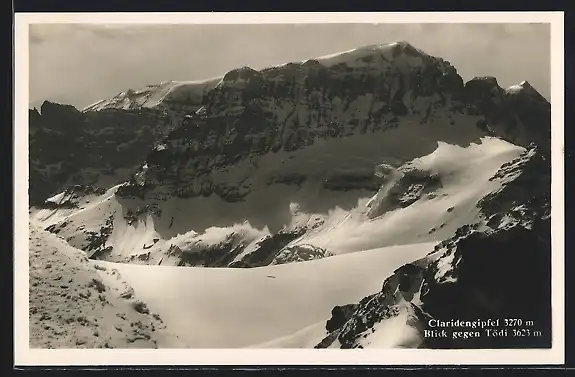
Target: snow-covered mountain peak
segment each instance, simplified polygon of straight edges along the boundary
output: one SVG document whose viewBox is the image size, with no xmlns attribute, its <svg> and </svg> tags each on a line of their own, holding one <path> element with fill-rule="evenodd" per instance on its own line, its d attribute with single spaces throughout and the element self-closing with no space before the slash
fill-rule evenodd
<svg viewBox="0 0 575 377">
<path fill-rule="evenodd" d="M 515 85 L 509 87 L 505 89 L 506 94 L 512 96 L 517 96 L 522 95 L 528 97 L 533 100 L 541 102 L 546 102 L 547 100 L 527 81 L 523 81 L 519 84 Z"/>
<path fill-rule="evenodd" d="M 428 65 L 437 65 L 443 73 L 449 70 L 455 70 L 449 63 L 438 57 L 434 57 L 415 47 L 407 42 L 402 41 L 398 42 L 370 45 L 343 52 L 327 55 L 315 59 L 328 68 L 340 66 L 346 66 L 352 69 L 364 69 L 370 71 L 378 70 L 385 72 L 391 67 L 402 72 L 408 72 L 413 69 L 418 69 Z"/>
<path fill-rule="evenodd" d="M 344 73 L 351 74 L 355 72 L 372 74 L 383 73 L 388 73 L 390 69 L 397 70 L 403 73 L 408 73 L 415 69 L 421 69 L 426 65 L 437 65 L 441 72 L 455 71 L 451 65 L 440 58 L 430 56 L 407 42 L 397 42 L 365 46 L 353 49 L 299 62 L 292 62 L 265 68 L 259 71 L 246 66 L 232 70 L 223 75 L 211 79 L 194 81 L 167 81 L 137 89 L 128 89 L 108 99 L 101 100 L 84 108 L 83 112 L 110 109 L 135 110 L 142 108 L 172 107 L 173 103 L 188 105 L 197 109 L 200 101 L 213 89 L 217 86 L 245 86 L 248 80 L 265 75 L 269 78 L 282 76 L 290 77 L 293 71 L 307 71 L 321 69 L 343 69 Z"/>
<path fill-rule="evenodd" d="M 109 99 L 99 101 L 83 109 L 83 112 L 94 111 L 98 111 L 108 109 L 135 110 L 143 108 L 156 108 L 163 104 L 169 108 L 170 103 L 188 103 L 192 105 L 201 100 L 205 94 L 215 87 L 216 84 L 220 81 L 221 77 L 197 81 L 165 81 L 159 84 L 149 85 L 139 89 L 129 89 Z"/>
<path fill-rule="evenodd" d="M 528 88 L 533 88 L 529 82 L 527 81 L 523 81 L 519 84 L 521 87 Z"/>
</svg>

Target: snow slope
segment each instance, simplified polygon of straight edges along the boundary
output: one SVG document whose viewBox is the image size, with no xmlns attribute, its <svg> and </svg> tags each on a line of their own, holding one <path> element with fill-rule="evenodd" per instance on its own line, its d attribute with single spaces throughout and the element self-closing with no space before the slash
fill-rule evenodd
<svg viewBox="0 0 575 377">
<path fill-rule="evenodd" d="M 69 246 L 63 240 L 52 234 L 32 226 L 30 230 L 30 281 L 29 292 L 30 348 L 143 348 L 176 347 L 182 344 L 174 335 L 166 331 L 160 316 L 149 312 L 144 303 L 136 299 L 130 286 L 120 279 L 116 271 L 90 262 L 82 252 Z"/>
<path fill-rule="evenodd" d="M 466 148 L 440 142 L 438 147 L 432 154 L 411 161 L 407 166 L 437 174 L 441 180 L 442 187 L 423 197 L 407 207 L 396 209 L 374 219 L 368 219 L 366 215 L 378 204 L 362 199 L 357 208 L 349 212 L 341 210 L 334 211 L 324 226 L 324 231 L 311 232 L 298 241 L 327 249 L 336 254 L 387 246 L 446 239 L 460 226 L 472 223 L 481 215 L 476 205 L 479 200 L 489 193 L 500 189 L 502 183 L 489 180 L 503 164 L 518 157 L 525 149 L 496 138 L 483 138 L 481 143 L 473 144 Z M 387 184 L 381 188 L 387 190 Z M 379 197 L 375 194 L 374 201 Z"/>
<path fill-rule="evenodd" d="M 318 339 L 321 339 L 328 335 L 326 328 L 326 321 L 320 321 L 320 322 L 313 324 L 302 329 L 293 334 L 287 335 L 274 340 L 249 346 L 248 348 L 262 349 L 281 348 L 287 349 L 290 348 L 301 348 L 308 349 L 313 348 L 318 343 Z"/>
<path fill-rule="evenodd" d="M 320 322 L 324 324 L 334 306 L 356 301 L 367 294 L 379 291 L 384 277 L 403 264 L 422 257 L 433 249 L 433 243 L 418 244 L 371 250 L 312 261 L 248 269 L 208 268 L 158 266 L 144 266 L 98 262 L 104 266 L 116 268 L 134 289 L 137 296 L 147 303 L 151 310 L 159 313 L 169 329 L 178 331 L 180 337 L 190 348 L 233 348 L 253 346 L 268 342 L 260 347 L 302 347 L 318 343 L 327 333 L 321 330 Z"/>
</svg>

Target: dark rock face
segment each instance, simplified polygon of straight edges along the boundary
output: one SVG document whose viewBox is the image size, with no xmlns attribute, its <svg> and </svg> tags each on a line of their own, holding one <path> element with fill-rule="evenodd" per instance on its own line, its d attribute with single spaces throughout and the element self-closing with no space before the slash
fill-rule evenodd
<svg viewBox="0 0 575 377">
<path fill-rule="evenodd" d="M 515 144 L 526 146 L 531 143 L 535 143 L 542 151 L 549 153 L 551 137 L 551 110 L 550 103 L 535 90 L 528 82 L 524 82 L 519 85 L 506 89 L 501 88 L 494 77 L 476 77 L 465 84 L 465 97 L 467 102 L 475 106 L 476 110 L 485 115 L 486 122 L 482 122 L 478 127 L 484 127 L 498 136 Z"/>
<path fill-rule="evenodd" d="M 524 322 L 534 321 L 528 330 L 533 334 L 537 331 L 542 332 L 536 336 L 514 336 L 512 328 L 508 328 L 510 335 L 503 337 L 490 337 L 484 336 L 470 339 L 430 338 L 426 339 L 425 346 L 429 348 L 535 348 L 551 346 L 551 264 L 550 219 L 537 221 L 530 230 L 519 226 L 492 234 L 473 233 L 457 242 L 457 249 L 454 254 L 454 259 L 456 280 L 438 282 L 434 276 L 437 272 L 437 265 L 432 266 L 427 272 L 421 298 L 423 303 L 424 311 L 437 320 L 447 321 L 451 319 L 469 320 L 488 319 L 498 319 L 503 323 L 505 319 L 520 319 Z M 527 327 L 519 326 L 520 332 Z"/>
<path fill-rule="evenodd" d="M 227 267 L 239 253 L 243 251 L 246 245 L 237 242 L 233 234 L 228 237 L 227 240 L 219 244 L 207 246 L 199 251 L 197 250 L 192 251 L 182 250 L 176 246 L 173 246 L 169 251 L 168 256 L 176 256 L 179 260 L 178 266 L 191 266 L 214 267 Z"/>
<path fill-rule="evenodd" d="M 326 330 L 329 332 L 333 332 L 341 327 L 350 319 L 352 315 L 356 310 L 358 306 L 357 304 L 349 304 L 347 305 L 334 307 L 331 312 L 332 316 L 326 323 Z"/>
<path fill-rule="evenodd" d="M 29 110 L 30 189 L 30 204 L 41 205 L 45 199 L 70 185 L 97 185 L 103 181 L 108 183 L 105 188 L 129 179 L 129 173 L 123 170 L 134 170 L 145 158 L 160 137 L 170 131 L 170 120 L 159 110 L 143 109 L 130 111 L 118 110 L 107 110 L 96 112 L 80 112 L 71 106 L 45 102 L 40 111 Z"/>
<path fill-rule="evenodd" d="M 106 246 L 106 242 L 112 233 L 113 227 L 113 216 L 110 216 L 105 222 L 98 232 L 90 231 L 87 232 L 88 236 L 87 240 L 88 244 L 85 249 L 89 256 L 94 259 L 99 259 L 102 254 L 110 253 L 114 249 L 110 246 Z"/>
<path fill-rule="evenodd" d="M 296 173 L 288 173 L 284 174 L 280 174 L 272 177 L 268 180 L 268 185 L 275 184 L 295 185 L 299 187 L 305 182 L 307 177 L 305 175 Z"/>
<path fill-rule="evenodd" d="M 292 241 L 300 237 L 308 230 L 302 227 L 301 229 L 289 230 L 283 230 L 275 234 L 265 237 L 257 243 L 256 248 L 251 252 L 245 256 L 239 261 L 231 263 L 228 267 L 238 267 L 242 268 L 253 267 L 257 267 L 269 265 L 283 248 Z"/>
<path fill-rule="evenodd" d="M 438 175 L 429 172 L 411 168 L 402 169 L 403 176 L 399 181 L 397 185 L 390 190 L 390 199 L 394 205 L 404 208 L 412 204 L 419 199 L 425 194 L 435 191 L 443 186 Z"/>
</svg>

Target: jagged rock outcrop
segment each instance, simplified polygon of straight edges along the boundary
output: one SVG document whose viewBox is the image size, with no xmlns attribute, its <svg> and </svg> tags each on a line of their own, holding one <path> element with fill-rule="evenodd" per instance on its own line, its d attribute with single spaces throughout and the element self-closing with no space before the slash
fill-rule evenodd
<svg viewBox="0 0 575 377">
<path fill-rule="evenodd" d="M 550 217 L 551 211 L 551 163 L 550 156 L 541 148 L 532 144 L 519 158 L 503 165 L 499 171 L 491 180 L 503 182 L 503 187 L 499 190 L 482 199 L 477 205 L 487 219 L 487 225 L 494 229 L 513 226 L 518 223 L 528 227 L 538 219 Z"/>
<path fill-rule="evenodd" d="M 220 243 L 211 245 L 206 245 L 198 244 L 188 249 L 183 250 L 175 245 L 170 248 L 167 257 L 174 257 L 178 259 L 177 265 L 182 266 L 222 267 L 227 267 L 234 259 L 237 255 L 243 251 L 246 246 L 238 236 L 232 233 L 226 240 Z"/>
<path fill-rule="evenodd" d="M 61 193 L 47 200 L 41 204 L 42 208 L 50 209 L 75 208 L 80 208 L 82 201 L 88 196 L 93 195 L 95 196 L 102 195 L 107 191 L 102 188 L 89 185 L 74 185 L 67 188 Z"/>
<path fill-rule="evenodd" d="M 332 311 L 332 317 L 326 322 L 326 329 L 330 334 L 314 347 L 317 348 L 329 348 L 337 339 L 339 348 L 347 349 L 354 348 L 363 348 L 364 339 L 377 331 L 375 327 L 379 323 L 406 314 L 406 320 L 401 326 L 413 326 L 419 330 L 421 326 L 417 321 L 426 316 L 416 304 L 420 301 L 414 297 L 419 294 L 424 278 L 424 272 L 430 263 L 438 257 L 436 253 L 429 256 L 405 265 L 395 270 L 393 274 L 384 281 L 381 291 L 363 298 L 359 303 L 346 305 L 342 307 L 335 307 Z M 415 344 L 416 348 L 422 344 Z M 397 328 L 391 331 L 397 332 Z"/>
<path fill-rule="evenodd" d="M 297 244 L 299 245 L 290 246 L 283 248 L 279 252 L 274 258 L 271 264 L 276 265 L 280 264 L 293 263 L 307 261 L 324 258 L 334 255 L 330 253 L 330 252 L 323 248 L 307 244 Z"/>
<path fill-rule="evenodd" d="M 379 169 L 384 181 L 377 193 L 368 204 L 369 209 L 367 213 L 368 217 L 372 219 L 383 215 L 387 212 L 400 208 L 405 208 L 417 201 L 425 194 L 431 193 L 442 187 L 441 180 L 438 175 L 426 170 L 422 170 L 407 163 L 397 169 L 388 165 L 380 165 Z"/>
<path fill-rule="evenodd" d="M 307 229 L 303 228 L 290 230 L 285 229 L 275 234 L 264 237 L 256 243 L 252 250 L 241 257 L 241 259 L 235 261 L 228 266 L 243 268 L 258 267 L 273 264 L 281 264 L 285 256 L 282 252 L 287 244 L 303 235 Z M 294 254 L 294 259 L 298 259 L 297 258 Z"/>
</svg>

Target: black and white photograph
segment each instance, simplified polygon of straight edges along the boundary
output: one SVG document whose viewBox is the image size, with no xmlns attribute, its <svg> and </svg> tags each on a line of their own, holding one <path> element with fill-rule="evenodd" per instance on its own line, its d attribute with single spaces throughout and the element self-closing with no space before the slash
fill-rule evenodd
<svg viewBox="0 0 575 377">
<path fill-rule="evenodd" d="M 552 170 L 563 162 L 562 83 L 554 78 L 553 20 L 427 21 L 420 15 L 404 22 L 391 14 L 379 21 L 299 22 L 294 15 L 281 22 L 245 22 L 228 14 L 225 22 L 170 22 L 169 16 L 152 21 L 89 16 L 25 21 L 23 82 L 16 76 L 24 109 L 17 127 L 25 152 L 16 173 L 23 176 L 17 191 L 23 202 L 15 271 L 21 347 L 30 350 L 194 350 L 260 351 L 262 361 L 268 351 L 299 349 L 313 359 L 326 348 L 334 361 L 376 351 L 547 351 L 561 347 L 563 196 L 552 189 Z M 562 187 L 563 171 L 553 170 L 553 180 Z M 145 353 L 142 363 L 152 362 L 153 354 Z"/>
</svg>

